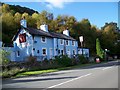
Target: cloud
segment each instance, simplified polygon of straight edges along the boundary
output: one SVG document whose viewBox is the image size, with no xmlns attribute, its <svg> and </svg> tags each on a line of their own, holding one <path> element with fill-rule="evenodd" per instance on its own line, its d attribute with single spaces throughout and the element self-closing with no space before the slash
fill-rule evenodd
<svg viewBox="0 0 120 90">
<path fill-rule="evenodd" d="M 51 6 L 53 5 L 54 7 L 54 4 L 52 4 L 56 2 L 57 4 L 57 2 L 60 3 L 62 4 L 60 5 L 64 5 L 64 2 L 119 2 L 119 0 L 33 0 L 35 1 L 31 0 L 2 0 L 2 2 L 48 2 L 52 5 Z M 58 6 L 57 6 L 58 8 L 60 7 Z"/>
<path fill-rule="evenodd" d="M 56 0 L 45 0 L 46 4 L 47 7 L 51 9 L 56 8 L 60 8 L 60 9 L 64 8 L 65 3 L 74 1 L 72 0 L 58 0 L 60 1 Z"/>
</svg>

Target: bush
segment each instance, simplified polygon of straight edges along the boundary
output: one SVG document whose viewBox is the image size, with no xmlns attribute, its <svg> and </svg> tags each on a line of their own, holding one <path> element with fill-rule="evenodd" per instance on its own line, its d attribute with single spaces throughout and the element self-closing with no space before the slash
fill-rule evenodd
<svg viewBox="0 0 120 90">
<path fill-rule="evenodd" d="M 14 76 L 19 73 L 25 71 L 25 68 L 19 69 L 21 68 L 15 67 L 13 68 L 10 69 L 12 70 L 5 69 L 2 73 L 2 77 L 4 78 L 8 78 L 12 76 Z"/>
<path fill-rule="evenodd" d="M 84 64 L 88 63 L 87 57 L 86 59 L 83 55 L 78 55 L 78 57 L 80 61 L 78 61 L 82 64 Z"/>
<path fill-rule="evenodd" d="M 73 65 L 72 64 L 72 59 L 67 56 L 68 55 L 64 55 L 62 56 L 58 56 L 54 59 L 57 60 L 58 64 L 61 66 L 65 66 L 65 67 Z"/>
<path fill-rule="evenodd" d="M 5 49 L 0 49 L 0 65 L 5 65 L 9 64 L 10 60 L 7 58 L 10 54 L 11 53 L 4 50 Z"/>
<path fill-rule="evenodd" d="M 34 66 L 37 61 L 37 58 L 33 56 L 29 56 L 27 60 L 28 65 L 33 66 Z"/>
</svg>

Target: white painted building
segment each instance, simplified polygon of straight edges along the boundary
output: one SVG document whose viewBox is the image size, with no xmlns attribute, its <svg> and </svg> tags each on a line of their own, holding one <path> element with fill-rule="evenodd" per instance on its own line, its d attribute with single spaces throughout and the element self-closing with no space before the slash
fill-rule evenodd
<svg viewBox="0 0 120 90">
<path fill-rule="evenodd" d="M 48 60 L 54 58 L 55 56 L 64 55 L 69 55 L 67 56 L 71 57 L 78 54 L 82 54 L 82 49 L 78 48 L 78 41 L 71 37 L 69 33 L 69 30 L 65 30 L 64 29 L 63 34 L 54 32 L 49 32 L 49 29 L 47 25 L 44 25 L 46 24 L 40 26 L 40 29 L 36 29 L 27 27 L 27 23 L 25 19 L 24 19 L 20 21 L 21 25 L 21 28 L 19 30 L 13 38 L 13 47 L 5 47 L 4 49 L 10 52 L 11 53 L 9 57 L 11 61 L 25 61 L 27 57 L 32 56 L 30 55 L 37 57 L 37 60 L 40 61 L 45 59 L 46 57 Z M 84 57 L 89 57 L 89 49 L 83 49 L 83 54 L 86 56 Z"/>
<path fill-rule="evenodd" d="M 15 36 L 14 35 L 13 41 L 15 52 L 15 57 L 16 61 L 24 61 L 26 57 L 29 57 L 31 55 L 37 57 L 38 60 L 44 60 L 45 58 L 50 59 L 54 58 L 54 57 L 59 55 L 63 55 L 67 54 L 70 58 L 73 55 L 78 54 L 77 50 L 78 46 L 78 42 L 73 38 L 70 36 L 69 35 L 69 30 L 67 30 L 63 31 L 63 34 L 59 33 L 51 32 L 50 33 L 47 25 L 42 25 L 41 24 L 40 29 L 36 29 L 27 27 L 27 24 L 25 19 L 24 19 L 22 20 L 21 21 L 21 27 Z"/>
</svg>

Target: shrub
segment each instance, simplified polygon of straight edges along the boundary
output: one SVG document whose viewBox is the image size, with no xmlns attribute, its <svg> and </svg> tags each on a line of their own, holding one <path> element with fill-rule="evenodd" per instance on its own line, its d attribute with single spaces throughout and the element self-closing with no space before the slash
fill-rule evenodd
<svg viewBox="0 0 120 90">
<path fill-rule="evenodd" d="M 0 65 L 6 65 L 11 61 L 7 58 L 10 54 L 11 53 L 4 50 L 4 49 L 0 49 Z"/>
<path fill-rule="evenodd" d="M 67 66 L 71 66 L 72 64 L 72 59 L 67 56 L 68 55 L 62 55 L 64 56 L 59 56 L 55 58 L 57 61 L 59 65 L 67 67 Z"/>
<path fill-rule="evenodd" d="M 27 60 L 28 65 L 29 65 L 32 66 L 30 65 L 34 66 L 37 61 L 37 58 L 33 56 L 29 56 Z"/>
<path fill-rule="evenodd" d="M 89 62 L 88 61 L 83 55 L 78 55 L 78 57 L 80 61 L 81 64 L 85 64 Z"/>
<path fill-rule="evenodd" d="M 14 68 L 10 68 L 12 69 L 10 70 L 5 69 L 2 73 L 2 77 L 4 78 L 8 78 L 12 76 L 14 76 L 19 73 L 25 71 L 25 68 L 19 69 L 21 68 L 15 67 Z"/>
</svg>

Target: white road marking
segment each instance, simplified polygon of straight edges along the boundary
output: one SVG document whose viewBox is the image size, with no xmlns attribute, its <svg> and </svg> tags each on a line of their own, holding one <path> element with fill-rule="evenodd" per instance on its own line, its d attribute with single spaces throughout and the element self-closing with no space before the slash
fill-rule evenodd
<svg viewBox="0 0 120 90">
<path fill-rule="evenodd" d="M 104 70 L 112 68 L 113 67 L 107 67 L 105 68 L 101 69 Z"/>
<path fill-rule="evenodd" d="M 90 73 L 85 75 L 72 79 L 67 81 L 56 85 L 51 86 L 43 90 L 46 90 L 50 88 L 53 88 L 64 84 L 78 79 L 91 75 L 93 73 Z"/>
</svg>

